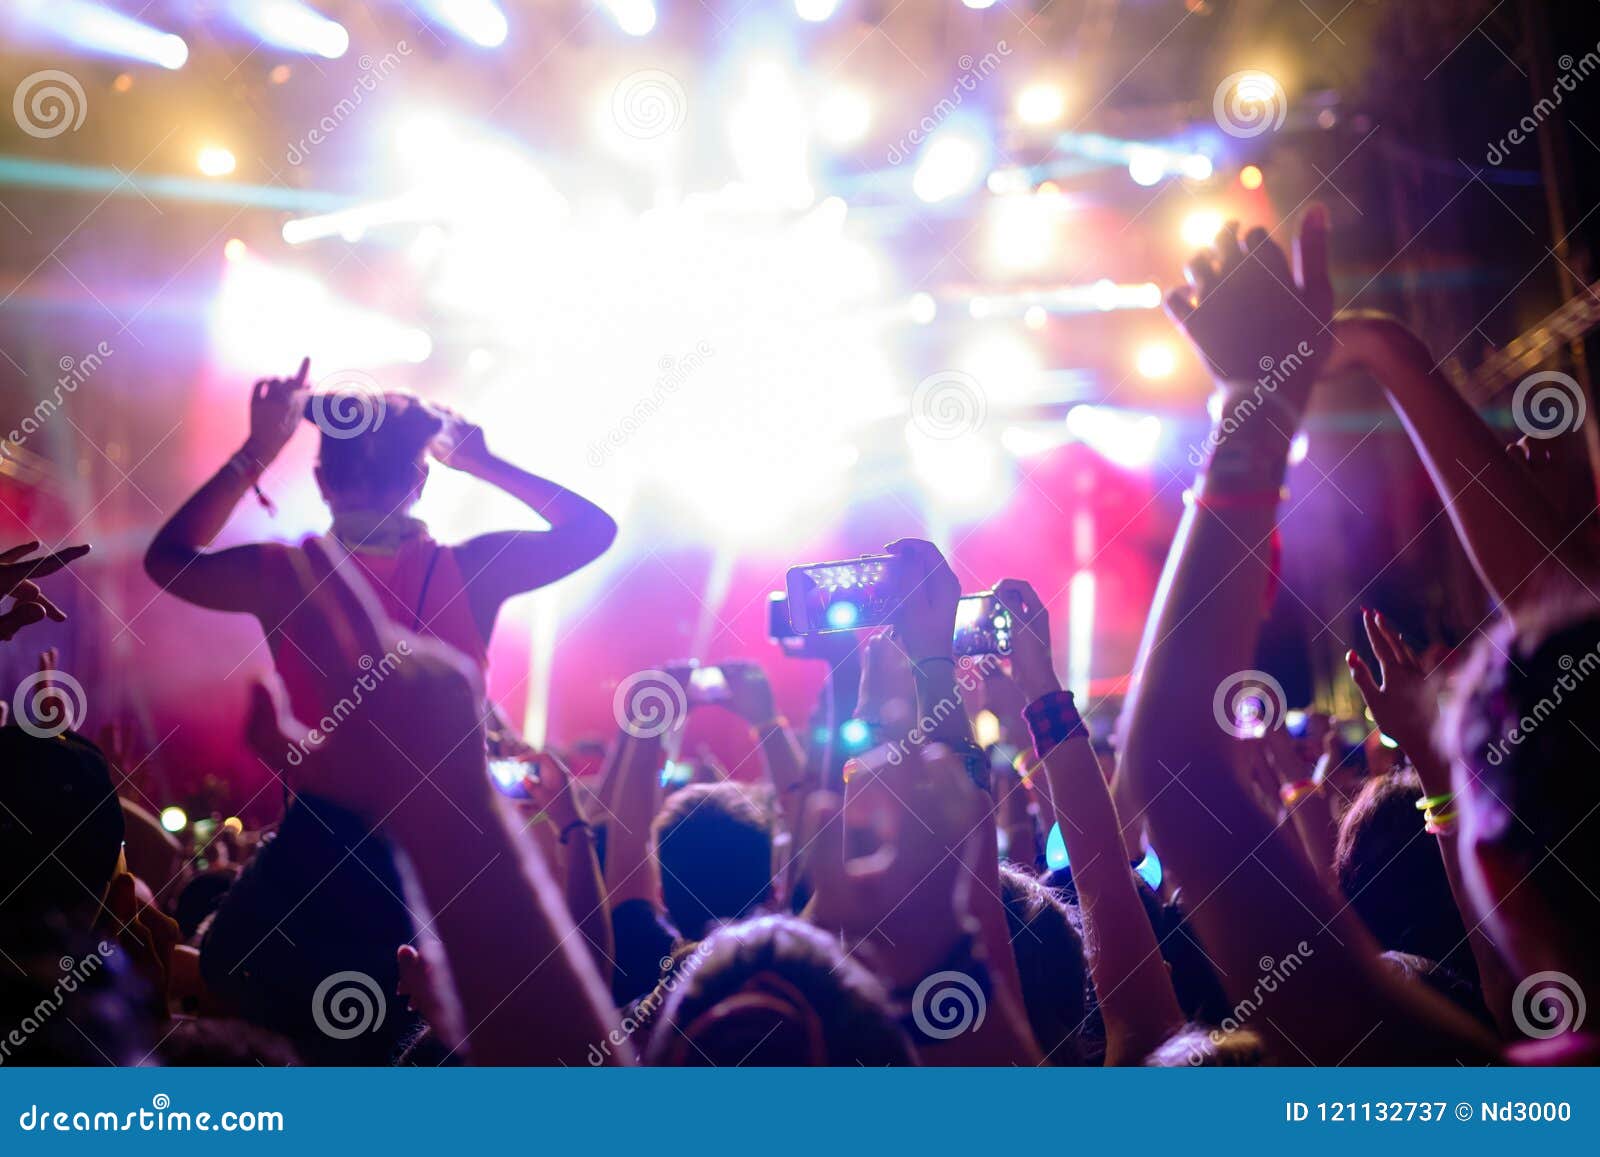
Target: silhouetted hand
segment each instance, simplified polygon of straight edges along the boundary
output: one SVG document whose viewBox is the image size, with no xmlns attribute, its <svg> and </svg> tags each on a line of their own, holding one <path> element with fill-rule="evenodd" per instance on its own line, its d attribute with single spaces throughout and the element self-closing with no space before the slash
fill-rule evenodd
<svg viewBox="0 0 1600 1157">
<path fill-rule="evenodd" d="M 302 417 L 304 401 L 308 390 L 309 357 L 303 359 L 294 377 L 261 379 L 255 382 L 252 390 L 250 412 L 250 432 L 243 451 L 263 467 L 273 461 L 292 437 Z"/>
<path fill-rule="evenodd" d="M 0 553 L 0 600 L 12 599 L 12 606 L 0 614 L 0 642 L 8 641 L 24 628 L 47 618 L 57 622 L 65 622 L 67 615 L 44 594 L 33 579 L 55 573 L 90 552 L 89 545 L 68 547 L 56 552 L 29 558 L 40 545 L 36 540 Z"/>
</svg>

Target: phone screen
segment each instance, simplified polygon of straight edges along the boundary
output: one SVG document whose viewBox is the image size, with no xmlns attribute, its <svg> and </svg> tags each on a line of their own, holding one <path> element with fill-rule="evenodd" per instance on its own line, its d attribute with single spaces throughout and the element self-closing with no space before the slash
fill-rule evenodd
<svg viewBox="0 0 1600 1157">
<path fill-rule="evenodd" d="M 490 777 L 496 788 L 503 796 L 516 800 L 529 800 L 531 797 L 523 781 L 529 777 L 538 778 L 538 761 L 527 761 L 519 759 L 490 759 L 488 765 Z"/>
<path fill-rule="evenodd" d="M 725 703 L 730 697 L 729 686 L 725 675 L 719 667 L 697 667 L 691 672 L 689 692 L 691 702 L 702 704 Z"/>
<path fill-rule="evenodd" d="M 963 596 L 958 603 L 955 624 L 954 651 L 956 656 L 1008 655 L 1012 648 L 1012 616 L 990 591 L 985 593 Z"/>
<path fill-rule="evenodd" d="M 787 598 L 791 629 L 795 635 L 866 629 L 886 625 L 902 596 L 895 576 L 894 559 L 889 556 L 870 556 L 859 559 L 792 567 L 787 574 Z"/>
</svg>

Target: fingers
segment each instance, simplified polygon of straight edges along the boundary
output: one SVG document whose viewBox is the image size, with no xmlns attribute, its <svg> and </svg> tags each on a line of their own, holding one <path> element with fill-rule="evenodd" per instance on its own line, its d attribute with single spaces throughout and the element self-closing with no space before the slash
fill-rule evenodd
<svg viewBox="0 0 1600 1157">
<path fill-rule="evenodd" d="M 8 564 L 29 554 L 38 548 L 41 544 L 37 539 L 24 544 L 11 548 L 0 553 L 0 565 Z"/>
<path fill-rule="evenodd" d="M 45 595 L 35 583 L 25 580 L 16 585 L 9 593 L 19 603 L 26 602 L 35 604 L 42 608 L 47 616 L 57 622 L 65 622 L 67 617 L 65 613 Z"/>
<path fill-rule="evenodd" d="M 303 358 L 298 370 L 292 382 L 293 388 L 297 391 L 306 387 L 309 368 L 309 356 Z"/>
<path fill-rule="evenodd" d="M 1380 672 L 1387 684 L 1390 671 L 1398 666 L 1398 659 L 1382 629 L 1378 626 L 1376 613 L 1363 607 L 1362 618 L 1364 629 L 1371 647 L 1380 667 Z"/>
<path fill-rule="evenodd" d="M 1163 300 L 1167 312 L 1174 322 L 1181 326 L 1185 326 L 1196 308 L 1192 289 L 1186 285 L 1171 290 Z"/>
<path fill-rule="evenodd" d="M 1280 247 L 1271 240 L 1269 230 L 1257 225 L 1246 234 L 1244 245 L 1245 252 L 1267 267 L 1276 278 L 1286 283 L 1293 280 L 1288 260 Z"/>
<path fill-rule="evenodd" d="M 1326 208 L 1319 204 L 1313 204 L 1304 215 L 1294 246 L 1294 275 L 1297 283 L 1306 295 L 1308 303 L 1319 316 L 1331 311 L 1333 295 L 1328 265 L 1328 245 L 1329 217 Z"/>
<path fill-rule="evenodd" d="M 1243 260 L 1246 252 L 1240 238 L 1240 223 L 1236 220 L 1230 220 L 1225 223 L 1214 239 L 1213 248 L 1219 259 L 1221 269 L 1226 272 Z"/>
<path fill-rule="evenodd" d="M 1360 656 L 1352 649 L 1347 652 L 1346 658 L 1352 677 L 1367 703 L 1369 707 L 1378 699 L 1380 692 L 1377 684 L 1370 670 Z M 1325 738 L 1325 747 L 1327 739 L 1337 735 L 1331 730 Z"/>
<path fill-rule="evenodd" d="M 91 547 L 86 544 L 66 548 L 32 560 L 7 564 L 6 581 L 14 582 L 23 579 L 48 576 L 59 571 L 90 552 Z"/>
<path fill-rule="evenodd" d="M 1215 289 L 1222 278 L 1213 255 L 1208 251 L 1200 251 L 1195 254 L 1186 265 L 1184 271 L 1186 278 L 1195 291 L 1197 300 L 1201 301 Z"/>
<path fill-rule="evenodd" d="M 8 641 L 24 628 L 40 621 L 45 617 L 45 611 L 39 604 L 32 602 L 19 602 L 7 612 L 0 615 L 0 641 Z"/>
<path fill-rule="evenodd" d="M 831 792 L 815 792 L 807 797 L 802 813 L 801 840 L 806 870 L 816 893 L 836 897 L 848 890 L 844 851 L 844 814 L 842 800 Z"/>
</svg>

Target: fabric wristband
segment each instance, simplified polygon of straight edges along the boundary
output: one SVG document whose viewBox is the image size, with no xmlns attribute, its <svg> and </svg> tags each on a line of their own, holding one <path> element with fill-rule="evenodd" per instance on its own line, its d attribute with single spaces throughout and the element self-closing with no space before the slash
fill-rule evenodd
<svg viewBox="0 0 1600 1157">
<path fill-rule="evenodd" d="M 1076 707 L 1073 693 L 1067 690 L 1059 690 L 1045 695 L 1026 706 L 1023 711 L 1023 717 L 1032 737 L 1035 755 L 1041 759 L 1058 744 L 1076 736 L 1088 738 L 1089 733 Z"/>
</svg>

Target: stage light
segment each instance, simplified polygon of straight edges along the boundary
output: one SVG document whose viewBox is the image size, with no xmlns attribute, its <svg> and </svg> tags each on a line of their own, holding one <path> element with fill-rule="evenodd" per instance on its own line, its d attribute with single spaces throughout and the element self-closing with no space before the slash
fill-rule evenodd
<svg viewBox="0 0 1600 1157">
<path fill-rule="evenodd" d="M 1178 363 L 1177 353 L 1171 343 L 1164 341 L 1151 341 L 1140 344 L 1136 354 L 1136 367 L 1141 376 L 1150 380 L 1162 380 L 1170 377 L 1176 370 Z"/>
<path fill-rule="evenodd" d="M 173 70 L 181 68 L 188 59 L 188 47 L 181 37 L 164 32 L 105 5 L 84 0 L 52 0 L 48 3 L 33 2 L 13 6 L 19 41 L 40 39 L 64 43 L 83 53 L 142 61 Z"/>
<path fill-rule="evenodd" d="M 653 0 L 606 0 L 606 6 L 616 21 L 621 31 L 630 36 L 641 37 L 647 35 L 655 28 L 657 21 L 657 12 Z"/>
<path fill-rule="evenodd" d="M 787 68 L 773 61 L 758 61 L 748 69 L 745 85 L 728 116 L 728 135 L 734 162 L 742 179 L 770 203 L 789 210 L 807 208 L 816 196 L 810 181 L 808 154 L 809 122 L 796 85 Z"/>
<path fill-rule="evenodd" d="M 176 806 L 170 806 L 163 809 L 160 814 L 160 821 L 163 828 L 170 833 L 178 833 L 187 828 L 189 822 L 187 814 L 183 808 Z"/>
<path fill-rule="evenodd" d="M 1135 149 L 1128 161 L 1128 171 L 1134 182 L 1142 187 L 1152 187 L 1160 182 L 1166 175 L 1166 167 L 1164 159 L 1158 151 L 1151 149 Z"/>
<path fill-rule="evenodd" d="M 1034 196 L 996 198 L 992 202 L 988 241 L 989 258 L 1002 272 L 1013 273 L 1036 270 L 1055 259 L 1061 215 L 1060 197 Z"/>
<path fill-rule="evenodd" d="M 984 162 L 984 150 L 976 141 L 966 135 L 944 134 L 929 143 L 922 156 L 913 179 L 913 191 L 925 203 L 937 203 L 971 192 L 982 181 Z"/>
<path fill-rule="evenodd" d="M 1309 436 L 1305 430 L 1299 430 L 1295 435 L 1291 442 L 1287 460 L 1289 465 L 1297 465 L 1304 461 L 1309 451 Z"/>
<path fill-rule="evenodd" d="M 1065 95 L 1060 86 L 1052 83 L 1037 83 L 1027 87 L 1019 94 L 1016 104 L 1017 115 L 1026 124 L 1037 126 L 1046 126 L 1057 123 L 1065 113 Z"/>
<path fill-rule="evenodd" d="M 227 9 L 232 20 L 267 45 L 291 51 L 311 54 L 330 59 L 342 57 L 349 48 L 349 34 L 342 25 L 320 13 L 301 0 L 230 0 Z"/>
<path fill-rule="evenodd" d="M 910 447 L 913 471 L 944 517 L 971 520 L 988 515 L 1003 502 L 1004 464 L 996 442 L 975 430 L 955 437 L 935 437 L 923 432 L 914 422 L 907 422 L 906 437 Z"/>
<path fill-rule="evenodd" d="M 974 10 L 985 10 L 993 6 L 998 0 L 963 0 L 964 5 L 968 8 Z"/>
<path fill-rule="evenodd" d="M 864 95 L 854 89 L 838 88 L 829 92 L 818 105 L 816 113 L 816 126 L 820 137 L 828 144 L 839 147 L 848 147 L 857 144 L 865 137 L 871 126 L 872 112 L 870 103 Z"/>
<path fill-rule="evenodd" d="M 230 150 L 219 146 L 205 146 L 199 150 L 196 160 L 197 169 L 204 175 L 210 177 L 222 177 L 234 172 L 236 165 L 236 158 Z"/>
<path fill-rule="evenodd" d="M 1003 447 L 1016 458 L 1032 458 L 1052 451 L 1063 445 L 1069 438 L 1061 423 L 1052 422 L 1047 424 L 1042 423 L 1023 426 L 1011 426 L 1002 431 L 1000 440 Z"/>
<path fill-rule="evenodd" d="M 1025 310 L 1023 316 L 1024 325 L 1031 331 L 1042 331 L 1048 323 L 1048 311 L 1041 305 L 1032 305 Z"/>
<path fill-rule="evenodd" d="M 1194 180 L 1202 181 L 1209 180 L 1214 172 L 1214 166 L 1212 160 L 1206 155 L 1197 153 L 1183 157 L 1179 163 L 1179 170 L 1184 176 Z"/>
<path fill-rule="evenodd" d="M 1001 741 L 1001 726 L 998 717 L 993 711 L 985 709 L 975 713 L 972 722 L 974 739 L 982 748 L 986 749 Z"/>
<path fill-rule="evenodd" d="M 910 320 L 919 325 L 926 325 L 932 322 L 937 316 L 937 303 L 933 296 L 925 292 L 919 292 L 913 295 L 908 303 L 908 313 Z"/>
<path fill-rule="evenodd" d="M 1193 210 L 1185 216 L 1181 225 L 1180 232 L 1183 242 L 1194 249 L 1210 249 L 1225 222 L 1222 212 L 1210 209 Z"/>
<path fill-rule="evenodd" d="M 1160 420 L 1152 415 L 1142 415 L 1106 406 L 1080 404 L 1072 407 L 1065 418 L 1068 431 L 1092 450 L 1113 464 L 1128 469 L 1145 469 L 1154 461 L 1163 429 Z"/>
<path fill-rule="evenodd" d="M 801 19 L 810 22 L 821 22 L 826 20 L 835 13 L 838 7 L 839 0 L 795 0 L 794 6 L 797 14 Z"/>
<path fill-rule="evenodd" d="M 423 0 L 421 5 L 434 21 L 445 26 L 472 43 L 485 48 L 493 48 L 505 43 L 510 26 L 504 12 L 494 0 Z"/>
<path fill-rule="evenodd" d="M 1095 620 L 1096 578 L 1092 571 L 1080 570 L 1073 574 L 1069 584 L 1067 668 L 1067 688 L 1082 702 L 1088 702 L 1089 698 L 1093 635 Z"/>
<path fill-rule="evenodd" d="M 287 82 L 292 76 L 292 70 L 288 64 L 277 64 L 268 73 L 268 81 L 275 85 L 281 85 Z"/>
<path fill-rule="evenodd" d="M 867 746 L 871 740 L 871 729 L 869 724 L 862 720 L 856 719 L 850 719 L 840 725 L 840 737 L 845 746 L 858 750 Z"/>
<path fill-rule="evenodd" d="M 224 258 L 230 262 L 242 260 L 247 255 L 248 251 L 246 244 L 240 238 L 232 238 L 224 246 Z"/>
<path fill-rule="evenodd" d="M 1048 868 L 1053 871 L 1059 871 L 1068 867 L 1070 862 L 1063 835 L 1058 823 L 1053 825 L 1046 842 L 1046 860 Z"/>
<path fill-rule="evenodd" d="M 236 835 L 242 833 L 244 826 L 242 820 L 236 816 L 231 816 L 224 819 L 221 826 L 226 830 Z"/>
<path fill-rule="evenodd" d="M 113 90 L 119 94 L 129 92 L 134 84 L 134 77 L 129 73 L 120 73 L 113 81 Z"/>
<path fill-rule="evenodd" d="M 1253 191 L 1261 188 L 1264 182 L 1264 175 L 1261 169 L 1255 165 L 1247 165 L 1239 171 L 1239 182 L 1244 189 Z"/>
<path fill-rule="evenodd" d="M 956 369 L 976 380 L 986 402 L 1024 402 L 1035 396 L 1044 366 L 1034 342 L 1007 326 L 986 328 L 981 334 L 959 350 L 954 360 Z"/>
</svg>

